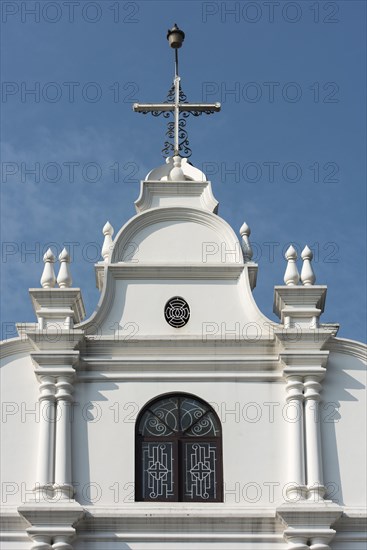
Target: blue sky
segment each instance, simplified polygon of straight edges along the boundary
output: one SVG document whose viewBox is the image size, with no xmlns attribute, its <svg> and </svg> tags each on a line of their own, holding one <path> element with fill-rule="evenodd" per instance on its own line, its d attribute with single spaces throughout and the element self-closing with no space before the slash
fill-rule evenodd
<svg viewBox="0 0 367 550">
<path fill-rule="evenodd" d="M 365 119 L 366 90 L 365 73 L 366 3 L 362 1 L 233 2 L 167 1 L 29 2 L 2 1 L 2 180 L 2 337 L 15 336 L 11 323 L 35 320 L 27 289 L 38 286 L 43 267 L 42 255 L 48 243 L 54 243 L 55 252 L 68 242 L 73 254 L 72 272 L 75 286 L 81 286 L 88 315 L 92 313 L 98 300 L 93 267 L 103 240 L 101 229 L 108 219 L 117 231 L 135 212 L 133 202 L 139 194 L 139 182 L 149 170 L 162 163 L 161 149 L 165 138 L 165 120 L 132 113 L 132 102 L 164 101 L 173 76 L 172 52 L 166 40 L 167 29 L 176 21 L 187 35 L 179 57 L 183 88 L 191 102 L 222 102 L 222 113 L 188 121 L 193 163 L 209 174 L 216 198 L 220 201 L 220 214 L 237 232 L 244 221 L 250 224 L 259 271 L 255 298 L 262 311 L 272 319 L 273 286 L 282 283 L 285 267 L 283 252 L 292 241 L 300 251 L 307 243 L 315 253 L 314 267 L 318 284 L 329 285 L 323 321 L 341 323 L 339 336 L 365 341 L 366 271 L 366 212 Z"/>
</svg>

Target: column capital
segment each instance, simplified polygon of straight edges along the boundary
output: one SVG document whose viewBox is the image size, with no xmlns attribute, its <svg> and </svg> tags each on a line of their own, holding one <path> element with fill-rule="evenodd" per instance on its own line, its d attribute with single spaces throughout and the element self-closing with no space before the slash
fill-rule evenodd
<svg viewBox="0 0 367 550">
<path fill-rule="evenodd" d="M 291 550 L 330 550 L 329 543 L 335 535 L 336 531 L 332 529 L 295 529 L 291 528 L 285 530 L 283 533 L 284 538 L 289 545 Z M 307 545 L 309 540 L 311 541 L 311 546 Z"/>
<path fill-rule="evenodd" d="M 63 352 L 72 351 L 78 348 L 83 340 L 85 334 L 83 330 L 79 329 L 60 329 L 57 324 L 54 327 L 50 326 L 46 329 L 41 328 L 35 324 L 31 325 L 29 324 L 25 325 L 17 324 L 18 333 L 22 336 L 28 338 L 35 351 L 42 352 L 47 352 L 56 351 Z"/>
<path fill-rule="evenodd" d="M 73 383 L 75 376 L 72 372 L 68 375 L 64 374 L 57 376 L 56 389 L 56 401 L 64 400 L 63 401 L 73 402 L 73 397 L 72 395 L 74 390 Z"/>
<path fill-rule="evenodd" d="M 292 373 L 286 376 L 287 385 L 286 383 L 286 393 L 287 391 L 286 401 L 289 402 L 295 400 L 303 401 L 303 381 L 301 376 Z"/>
<path fill-rule="evenodd" d="M 326 368 L 322 367 L 288 366 L 283 369 L 283 375 L 286 381 L 291 378 L 298 377 L 301 381 L 302 384 L 306 384 L 306 380 L 309 386 L 315 383 L 320 383 L 324 378 L 326 374 Z"/>
<path fill-rule="evenodd" d="M 311 329 L 297 325 L 291 328 L 287 328 L 281 325 L 274 327 L 274 334 L 282 347 L 285 351 L 310 352 L 314 353 L 324 349 L 327 342 L 334 337 L 337 331 L 337 325 L 323 324 L 315 328 Z"/>
<path fill-rule="evenodd" d="M 35 368 L 35 373 L 37 378 L 41 383 L 41 379 L 46 378 L 54 379 L 54 383 L 56 383 L 60 377 L 65 377 L 72 381 L 75 379 L 76 373 L 80 355 L 79 351 L 73 350 L 58 350 L 54 352 L 48 351 L 32 352 L 30 355 Z"/>
<path fill-rule="evenodd" d="M 326 350 L 317 350 L 301 349 L 297 350 L 284 350 L 279 353 L 279 356 L 285 368 L 299 369 L 299 371 L 303 371 L 305 377 L 309 371 L 310 375 L 323 372 L 324 374 L 326 371 L 326 367 L 330 352 Z"/>
<path fill-rule="evenodd" d="M 32 550 L 52 550 L 51 539 L 51 537 L 46 535 L 28 533 L 33 542 L 31 549 Z"/>
<path fill-rule="evenodd" d="M 295 529 L 291 528 L 285 530 L 283 533 L 284 538 L 290 546 L 290 550 L 330 550 L 329 542 L 332 540 L 336 533 L 335 529 Z M 309 547 L 308 543 L 309 539 L 311 542 Z"/>
<path fill-rule="evenodd" d="M 321 380 L 324 378 L 319 375 L 315 374 L 307 374 L 304 378 L 304 394 L 305 400 L 312 400 L 319 401 L 321 398 L 320 393 L 322 389 Z"/>
<path fill-rule="evenodd" d="M 55 377 L 49 375 L 41 374 L 38 378 L 40 383 L 39 390 L 39 401 L 48 401 L 52 402 L 55 401 L 56 385 L 56 381 Z"/>
<path fill-rule="evenodd" d="M 52 546 L 52 550 L 73 550 L 73 548 L 68 541 L 72 538 L 70 537 L 60 535 L 62 536 L 57 536 L 54 538 L 54 542 Z"/>
</svg>

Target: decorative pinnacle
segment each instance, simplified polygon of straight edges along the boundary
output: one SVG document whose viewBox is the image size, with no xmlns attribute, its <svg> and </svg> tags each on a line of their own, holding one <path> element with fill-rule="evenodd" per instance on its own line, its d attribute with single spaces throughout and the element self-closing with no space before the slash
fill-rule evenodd
<svg viewBox="0 0 367 550">
<path fill-rule="evenodd" d="M 242 246 L 244 261 L 246 262 L 251 261 L 251 260 L 253 256 L 253 252 L 249 239 L 250 233 L 251 235 L 251 230 L 247 223 L 245 222 L 244 222 L 240 229 L 240 234 L 242 238 Z"/>
<path fill-rule="evenodd" d="M 53 288 L 56 283 L 56 279 L 55 275 L 54 268 L 55 257 L 50 247 L 43 256 L 43 260 L 45 264 L 41 279 L 40 281 L 43 288 Z"/>
<path fill-rule="evenodd" d="M 114 232 L 114 230 L 112 226 L 109 221 L 107 221 L 102 230 L 104 236 L 108 235 L 112 236 Z"/>
<path fill-rule="evenodd" d="M 111 224 L 107 221 L 103 228 L 102 233 L 103 231 L 104 237 L 105 235 L 104 242 L 102 248 L 101 254 L 103 258 L 106 263 L 109 261 L 110 254 L 113 246 L 113 242 L 112 237 L 114 230 Z"/>
<path fill-rule="evenodd" d="M 170 172 L 168 176 L 168 180 L 171 181 L 184 181 L 185 179 L 184 173 L 181 166 L 181 161 L 182 161 L 181 157 L 177 154 L 178 155 L 173 156 L 173 167 Z"/>
<path fill-rule="evenodd" d="M 298 284 L 300 278 L 296 263 L 297 257 L 297 252 L 291 244 L 285 253 L 285 257 L 288 263 L 287 266 L 284 277 L 284 281 L 287 286 L 293 286 Z"/>
<path fill-rule="evenodd" d="M 175 49 L 181 48 L 182 45 L 185 37 L 185 33 L 180 29 L 179 28 L 176 23 L 175 23 L 172 29 L 168 30 L 167 35 L 167 40 L 168 40 L 171 47 Z"/>
<path fill-rule="evenodd" d="M 65 247 L 59 255 L 60 266 L 59 273 L 58 272 L 57 282 L 60 288 L 67 288 L 71 287 L 72 283 L 72 279 L 69 266 L 70 262 L 70 257 L 68 252 Z"/>
<path fill-rule="evenodd" d="M 245 236 L 249 237 L 251 233 L 251 232 L 250 228 L 246 222 L 244 222 L 240 229 L 240 234 L 242 237 Z"/>
<path fill-rule="evenodd" d="M 301 254 L 302 260 L 303 260 L 303 264 L 301 272 L 301 280 L 304 286 L 310 286 L 314 284 L 316 279 L 312 266 L 311 262 L 313 258 L 313 254 L 310 248 L 306 245 Z"/>
</svg>

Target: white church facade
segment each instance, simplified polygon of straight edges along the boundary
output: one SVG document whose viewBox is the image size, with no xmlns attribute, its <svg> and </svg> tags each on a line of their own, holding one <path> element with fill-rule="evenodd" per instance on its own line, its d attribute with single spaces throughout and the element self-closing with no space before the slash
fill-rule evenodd
<svg viewBox="0 0 367 550">
<path fill-rule="evenodd" d="M 115 234 L 109 222 L 103 229 L 102 261 L 95 265 L 97 286 L 102 294 L 95 312 L 86 320 L 81 290 L 73 287 L 67 250 L 60 254 L 57 278 L 54 269 L 55 258 L 51 250 L 45 253 L 41 287 L 29 290 L 37 322 L 17 324 L 19 337 L 2 343 L 1 387 L 2 391 L 1 460 L 2 513 L 0 542 L 2 550 L 283 550 L 365 550 L 367 542 L 366 525 L 366 345 L 337 337 L 338 325 L 322 323 L 327 287 L 315 284 L 311 251 L 305 245 L 299 274 L 295 249 L 287 250 L 284 283 L 274 288 L 274 310 L 280 322 L 271 321 L 258 309 L 253 296 L 258 266 L 252 259 L 249 227 L 244 223 L 238 234 L 218 215 L 218 205 L 205 174 L 181 156 L 177 141 L 165 164 L 151 171 L 141 183 L 141 193 L 135 203 L 137 214 Z M 134 106 L 143 113 L 161 107 L 174 113 L 173 135 L 176 141 L 180 119 L 179 78 L 176 72 L 173 104 Z M 220 110 L 218 105 L 186 104 L 186 111 Z"/>
</svg>

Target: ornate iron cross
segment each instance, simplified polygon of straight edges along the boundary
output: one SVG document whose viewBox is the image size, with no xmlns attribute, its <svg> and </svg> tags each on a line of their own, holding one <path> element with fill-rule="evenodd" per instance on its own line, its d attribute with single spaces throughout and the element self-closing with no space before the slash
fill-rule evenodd
<svg viewBox="0 0 367 550">
<path fill-rule="evenodd" d="M 166 134 L 168 139 L 165 143 L 162 150 L 163 156 L 178 155 L 182 157 L 190 157 L 192 152 L 189 146 L 188 134 L 186 130 L 186 119 L 190 114 L 194 116 L 199 116 L 203 114 L 210 114 L 220 111 L 221 107 L 220 103 L 209 104 L 195 103 L 188 103 L 187 98 L 182 90 L 178 73 L 178 50 L 182 45 L 185 35 L 175 24 L 173 28 L 168 31 L 167 38 L 169 40 L 171 47 L 175 49 L 175 75 L 173 83 L 169 91 L 165 102 L 158 104 L 143 104 L 135 103 L 132 110 L 145 114 L 150 113 L 154 116 L 159 116 L 163 114 L 163 118 L 169 118 L 173 112 L 174 117 L 173 121 L 168 122 Z"/>
</svg>

